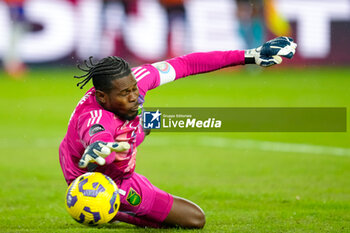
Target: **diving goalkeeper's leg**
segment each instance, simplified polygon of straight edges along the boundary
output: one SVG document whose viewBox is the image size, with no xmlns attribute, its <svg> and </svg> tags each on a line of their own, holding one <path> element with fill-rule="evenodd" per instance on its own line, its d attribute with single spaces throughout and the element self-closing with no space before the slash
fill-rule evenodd
<svg viewBox="0 0 350 233">
<path fill-rule="evenodd" d="M 120 211 L 114 219 L 142 227 L 164 228 L 171 227 L 194 228 L 203 228 L 205 223 L 205 216 L 200 207 L 193 203 L 182 198 L 176 197 L 156 187 L 149 182 L 147 178 L 134 172 L 130 178 L 116 181 L 118 186 L 121 190 L 125 190 L 125 194 L 121 195 L 120 198 L 121 202 Z"/>
</svg>

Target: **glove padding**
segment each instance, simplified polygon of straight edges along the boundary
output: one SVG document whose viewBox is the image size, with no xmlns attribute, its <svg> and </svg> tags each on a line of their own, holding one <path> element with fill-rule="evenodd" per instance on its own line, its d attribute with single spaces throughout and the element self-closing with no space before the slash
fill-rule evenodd
<svg viewBox="0 0 350 233">
<path fill-rule="evenodd" d="M 245 50 L 245 58 L 246 64 L 256 64 L 261 66 L 266 67 L 277 64 L 280 64 L 282 61 L 282 57 L 287 57 L 285 58 L 291 59 L 294 55 L 297 44 L 293 42 L 293 39 L 289 37 L 278 37 L 276 38 L 264 43 L 263 45 L 255 49 Z"/>
<path fill-rule="evenodd" d="M 85 168 L 87 167 L 89 163 L 95 162 L 99 165 L 101 165 L 101 166 L 105 164 L 105 158 L 109 155 L 114 151 L 116 152 L 120 152 L 125 151 L 130 149 L 130 147 L 129 143 L 125 142 L 108 142 L 108 143 L 100 141 L 96 141 L 88 146 L 85 150 L 83 155 L 79 162 L 78 166 L 81 168 Z"/>
</svg>

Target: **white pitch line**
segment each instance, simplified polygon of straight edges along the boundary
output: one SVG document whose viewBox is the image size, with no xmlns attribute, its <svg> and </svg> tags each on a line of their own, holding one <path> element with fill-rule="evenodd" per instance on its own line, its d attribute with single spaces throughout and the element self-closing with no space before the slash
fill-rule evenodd
<svg viewBox="0 0 350 233">
<path fill-rule="evenodd" d="M 308 144 L 297 143 L 281 142 L 266 141 L 246 139 L 235 139 L 219 137 L 207 136 L 198 136 L 192 140 L 184 139 L 182 140 L 176 137 L 177 140 L 171 140 L 171 136 L 167 137 L 159 137 L 158 134 L 156 139 L 152 140 L 151 135 L 149 139 L 148 137 L 147 144 L 154 146 L 165 146 L 170 144 L 180 146 L 199 146 L 215 148 L 223 148 L 242 149 L 264 151 L 282 152 L 301 153 L 317 154 L 322 155 L 341 156 L 350 157 L 350 148 L 327 146 Z"/>
<path fill-rule="evenodd" d="M 262 141 L 258 140 L 242 139 L 217 138 L 215 137 L 202 137 L 199 142 L 203 146 L 208 145 L 208 142 L 210 142 L 210 146 L 221 148 L 225 148 L 244 149 L 264 151 L 283 152 L 305 153 L 314 154 L 320 154 L 338 156 L 343 156 L 350 157 L 350 148 L 337 147 L 329 146 L 325 146 L 309 144 L 293 143 L 284 142 Z"/>
<path fill-rule="evenodd" d="M 0 148 L 11 148 L 15 147 L 15 148 L 27 146 L 28 145 L 32 147 L 46 148 L 47 147 L 59 147 L 59 145 L 63 138 L 35 138 L 34 140 L 24 139 L 18 139 L 14 140 L 8 139 L 2 139 L 4 138 L 0 139 Z"/>
<path fill-rule="evenodd" d="M 195 147 L 198 146 L 216 148 L 225 148 L 240 149 L 264 151 L 281 152 L 303 153 L 324 155 L 341 156 L 350 157 L 350 148 L 327 146 L 308 144 L 296 143 L 282 142 L 266 141 L 246 139 L 236 139 L 220 137 L 198 135 L 189 140 L 185 136 L 182 140 L 178 135 L 174 137 L 170 135 L 163 136 L 158 134 L 146 137 L 144 144 L 154 146 L 166 146 L 170 145 L 183 146 L 191 146 Z M 33 141 L 27 140 L 20 140 L 0 139 L 0 148 L 11 148 L 20 145 L 29 145 L 40 148 L 51 147 L 58 147 L 62 139 L 60 138 L 37 138 Z"/>
</svg>

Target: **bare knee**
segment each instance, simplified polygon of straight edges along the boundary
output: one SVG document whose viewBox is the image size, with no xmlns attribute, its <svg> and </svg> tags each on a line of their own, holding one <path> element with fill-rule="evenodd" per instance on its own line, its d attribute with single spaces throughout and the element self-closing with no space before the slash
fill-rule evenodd
<svg viewBox="0 0 350 233">
<path fill-rule="evenodd" d="M 164 223 L 168 224 L 172 226 L 178 226 L 184 228 L 195 228 L 199 229 L 204 227 L 205 223 L 205 215 L 202 209 L 197 205 L 192 202 L 182 198 L 176 197 L 174 195 L 174 202 L 169 214 L 165 220 Z"/>
<path fill-rule="evenodd" d="M 194 210 L 189 220 L 188 221 L 188 226 L 185 228 L 196 228 L 200 229 L 204 227 L 206 221 L 204 212 L 203 211 L 199 206 L 195 206 L 197 207 L 196 210 Z"/>
</svg>

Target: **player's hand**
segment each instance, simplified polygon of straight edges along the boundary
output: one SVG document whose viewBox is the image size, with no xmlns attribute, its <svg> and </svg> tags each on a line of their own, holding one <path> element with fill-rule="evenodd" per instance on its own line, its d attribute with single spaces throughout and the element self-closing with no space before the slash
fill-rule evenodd
<svg viewBox="0 0 350 233">
<path fill-rule="evenodd" d="M 285 58 L 291 59 L 294 55 L 297 44 L 293 42 L 293 39 L 289 37 L 278 37 L 266 42 L 261 46 L 257 48 L 248 50 L 245 51 L 245 64 L 256 64 L 261 66 L 266 67 L 277 64 L 280 64 L 282 61 L 282 57 L 287 57 Z"/>
<path fill-rule="evenodd" d="M 118 152 L 129 150 L 130 146 L 129 143 L 125 142 L 108 142 L 108 143 L 100 141 L 96 141 L 88 146 L 85 150 L 83 155 L 79 162 L 78 166 L 81 168 L 85 168 L 89 165 L 87 164 L 94 162 L 101 166 L 105 164 L 105 158 L 113 152 L 113 151 Z"/>
</svg>

